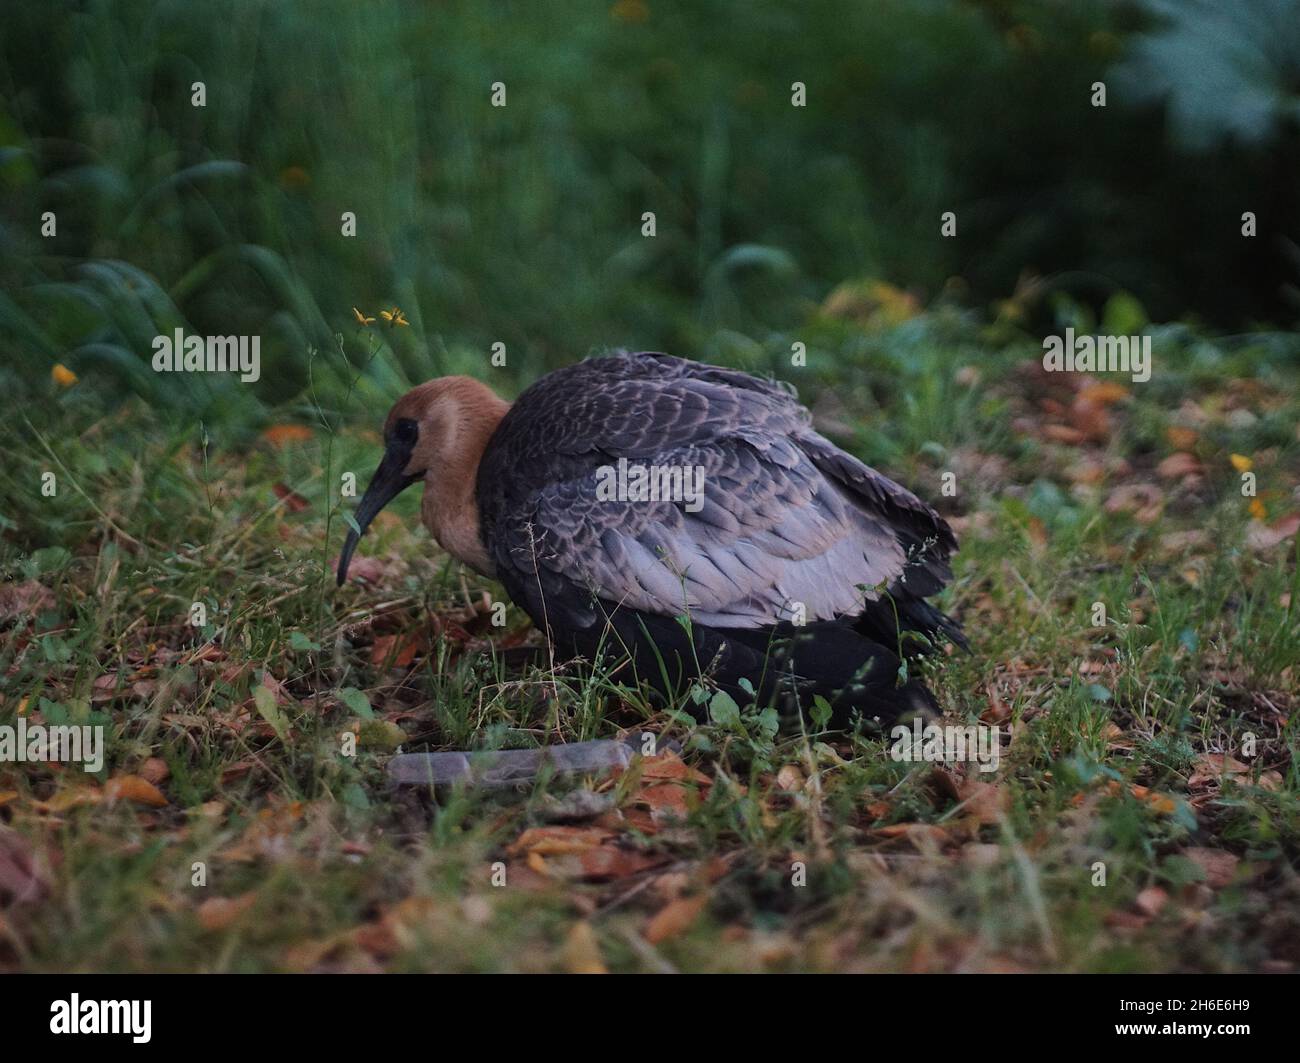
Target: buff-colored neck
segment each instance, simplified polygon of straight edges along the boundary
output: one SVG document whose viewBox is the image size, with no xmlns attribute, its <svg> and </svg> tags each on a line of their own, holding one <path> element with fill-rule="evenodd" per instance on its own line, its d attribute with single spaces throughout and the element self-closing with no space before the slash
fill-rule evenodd
<svg viewBox="0 0 1300 1063">
<path fill-rule="evenodd" d="M 422 518 L 425 526 L 444 550 L 480 573 L 491 577 L 494 573 L 494 566 L 480 534 L 476 484 L 478 469 L 489 440 L 510 406 L 479 382 L 464 377 L 443 379 L 445 387 L 433 403 L 436 420 L 443 429 L 439 442 L 437 458 L 426 465 Z"/>
</svg>

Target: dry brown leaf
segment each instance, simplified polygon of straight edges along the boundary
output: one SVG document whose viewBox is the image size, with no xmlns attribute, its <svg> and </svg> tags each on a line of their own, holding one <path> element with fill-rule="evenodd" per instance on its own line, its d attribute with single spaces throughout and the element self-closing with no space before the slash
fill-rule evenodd
<svg viewBox="0 0 1300 1063">
<path fill-rule="evenodd" d="M 150 782 L 138 775 L 123 775 L 111 779 L 104 785 L 104 797 L 111 801 L 125 800 L 154 807 L 162 807 L 169 803 L 168 799 Z"/>
<path fill-rule="evenodd" d="M 1251 768 L 1227 754 L 1217 753 L 1206 753 L 1198 757 L 1188 783 L 1188 787 L 1197 787 L 1209 782 L 1219 782 L 1226 777 L 1249 774 Z"/>
<path fill-rule="evenodd" d="M 207 899 L 200 904 L 196 913 L 199 921 L 204 930 L 213 931 L 224 929 L 237 920 L 241 915 L 252 907 L 256 900 L 256 893 L 252 891 L 233 898 L 216 897 Z"/>
<path fill-rule="evenodd" d="M 348 570 L 348 579 L 359 579 L 372 584 L 378 584 L 387 573 L 387 566 L 384 561 L 371 555 L 354 555 Z M 337 575 L 339 559 L 337 556 L 334 562 L 334 571 Z"/>
<path fill-rule="evenodd" d="M 376 638 L 372 646 L 370 658 L 372 665 L 396 668 L 404 668 L 410 665 L 424 646 L 424 635 L 407 633 L 395 635 L 383 635 Z"/>
<path fill-rule="evenodd" d="M 563 951 L 563 959 L 565 970 L 572 974 L 607 974 L 608 970 L 604 963 L 599 944 L 594 931 L 588 921 L 580 920 L 573 925 L 567 935 Z"/>
<path fill-rule="evenodd" d="M 1126 911 L 1121 909 L 1112 909 L 1106 913 L 1103 920 L 1106 926 L 1113 929 L 1128 930 L 1139 930 L 1145 928 L 1149 923 L 1151 917 L 1146 913 Z"/>
<path fill-rule="evenodd" d="M 1049 440 L 1073 446 L 1082 443 L 1085 439 L 1085 434 L 1076 428 L 1064 425 L 1048 424 L 1042 427 L 1042 435 Z"/>
<path fill-rule="evenodd" d="M 272 425 L 262 432 L 262 437 L 273 446 L 282 447 L 292 442 L 304 442 L 312 440 L 314 436 L 312 430 L 303 425 L 291 424 Z"/>
<path fill-rule="evenodd" d="M 160 784 L 170 776 L 170 770 L 166 762 L 160 758 L 150 756 L 141 766 L 138 773 L 144 780 L 155 785 Z"/>
<path fill-rule="evenodd" d="M 1110 405 L 1121 401 L 1129 397 L 1129 390 L 1123 385 L 1113 381 L 1095 381 L 1089 380 L 1083 384 L 1079 392 L 1079 398 L 1098 405 Z"/>
<path fill-rule="evenodd" d="M 0 621 L 6 621 L 20 616 L 30 617 L 54 605 L 55 600 L 53 594 L 37 580 L 27 580 L 19 583 L 10 582 L 0 583 Z"/>
<path fill-rule="evenodd" d="M 1140 482 L 1123 484 L 1115 488 L 1106 499 L 1104 506 L 1106 512 L 1112 514 L 1124 512 L 1132 513 L 1138 522 L 1144 524 L 1154 523 L 1160 516 L 1164 503 L 1164 495 L 1162 489 L 1155 484 Z"/>
<path fill-rule="evenodd" d="M 1246 543 L 1251 549 L 1259 551 L 1268 550 L 1294 537 L 1300 529 L 1300 513 L 1291 513 L 1278 518 L 1269 524 L 1256 520 L 1251 521 L 1246 533 Z"/>
<path fill-rule="evenodd" d="M 526 829 L 507 849 L 508 854 L 534 853 L 543 856 L 582 853 L 600 846 L 616 836 L 611 831 L 598 827 L 549 826 Z"/>
<path fill-rule="evenodd" d="M 657 757 L 644 759 L 641 763 L 640 787 L 632 796 L 629 803 L 634 806 L 648 808 L 656 821 L 662 817 L 684 818 L 688 813 L 691 803 L 702 789 L 711 785 L 711 780 L 701 772 L 687 765 L 674 753 L 670 751 Z"/>
<path fill-rule="evenodd" d="M 273 491 L 277 498 L 283 501 L 287 510 L 294 513 L 301 512 L 310 508 L 309 501 L 286 485 L 277 481 L 272 487 Z"/>
<path fill-rule="evenodd" d="M 646 758 L 642 761 L 641 780 L 665 780 L 690 781 L 706 786 L 711 784 L 711 780 L 708 776 L 684 763 L 677 754 L 670 750 L 656 757 Z"/>
<path fill-rule="evenodd" d="M 986 688 L 988 704 L 980 716 L 981 721 L 988 724 L 1000 723 L 1008 719 L 1011 714 L 1011 707 L 1001 697 L 994 686 L 990 684 Z"/>
<path fill-rule="evenodd" d="M 1111 420 L 1104 406 L 1088 400 L 1081 395 L 1072 404 L 1067 415 L 1071 426 L 1080 432 L 1086 440 L 1094 442 L 1106 442 L 1112 430 Z"/>
<path fill-rule="evenodd" d="M 1214 889 L 1223 888 L 1233 882 L 1240 859 L 1235 855 L 1226 851 L 1205 847 L 1192 847 L 1182 851 L 1182 855 L 1197 865 L 1205 873 L 1207 885 Z"/>
<path fill-rule="evenodd" d="M 700 894 L 696 896 L 678 898 L 670 902 L 651 918 L 647 925 L 643 935 L 650 944 L 655 945 L 681 934 L 693 925 L 707 904 L 707 895 Z"/>
<path fill-rule="evenodd" d="M 959 797 L 964 802 L 963 815 L 981 825 L 996 823 L 1009 807 L 1010 796 L 1008 791 L 997 782 L 985 782 L 978 779 L 968 777 L 959 784 Z"/>
<path fill-rule="evenodd" d="M 1170 455 L 1161 461 L 1157 467 L 1158 475 L 1166 479 L 1176 479 L 1181 477 L 1200 473 L 1203 469 L 1195 456 L 1187 452 L 1179 451 Z"/>
<path fill-rule="evenodd" d="M 578 854 L 577 861 L 583 878 L 600 880 L 613 880 L 629 877 L 663 864 L 669 857 L 620 848 L 615 845 L 607 845 Z"/>
<path fill-rule="evenodd" d="M 30 842 L 21 834 L 9 827 L 0 825 L 0 905 L 6 906 L 39 901 L 49 893 L 49 883 L 38 867 L 38 862 Z"/>
<path fill-rule="evenodd" d="M 663 814 L 684 818 L 689 814 L 688 796 L 693 792 L 681 783 L 671 782 L 641 788 L 632 798 L 633 803 L 649 808 L 653 816 Z"/>
<path fill-rule="evenodd" d="M 1168 901 L 1168 893 L 1160 887 L 1153 886 L 1139 892 L 1135 900 L 1135 904 L 1141 912 L 1150 917 L 1158 915 Z"/>
<path fill-rule="evenodd" d="M 97 804 L 104 799 L 104 794 L 96 785 L 70 786 L 57 792 L 47 801 L 32 801 L 32 807 L 39 812 L 59 814 L 80 806 Z"/>
<path fill-rule="evenodd" d="M 797 792 L 803 788 L 805 780 L 799 768 L 792 764 L 784 764 L 778 772 L 775 780 L 778 788 L 785 792 Z"/>
</svg>

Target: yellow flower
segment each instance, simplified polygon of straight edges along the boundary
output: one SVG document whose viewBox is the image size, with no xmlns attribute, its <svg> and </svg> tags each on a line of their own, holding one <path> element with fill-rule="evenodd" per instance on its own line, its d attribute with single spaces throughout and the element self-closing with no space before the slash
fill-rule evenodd
<svg viewBox="0 0 1300 1063">
<path fill-rule="evenodd" d="M 1253 463 L 1252 458 L 1239 454 L 1234 453 L 1230 455 L 1230 462 L 1236 471 L 1241 472 L 1246 472 L 1252 469 Z"/>
<path fill-rule="evenodd" d="M 1266 519 L 1267 515 L 1267 511 L 1261 499 L 1255 497 L 1251 502 L 1249 508 L 1249 512 L 1254 519 L 1262 521 Z"/>
<path fill-rule="evenodd" d="M 406 326 L 410 323 L 405 317 L 403 313 L 398 307 L 394 306 L 390 311 L 381 311 L 380 316 L 392 326 Z"/>
<path fill-rule="evenodd" d="M 375 318 L 366 316 L 354 306 L 353 308 L 353 312 L 356 319 L 361 326 L 367 326 L 374 322 Z"/>
<path fill-rule="evenodd" d="M 56 363 L 51 370 L 52 381 L 61 387 L 69 387 L 76 383 L 78 379 L 75 373 L 74 373 L 61 363 Z"/>
</svg>

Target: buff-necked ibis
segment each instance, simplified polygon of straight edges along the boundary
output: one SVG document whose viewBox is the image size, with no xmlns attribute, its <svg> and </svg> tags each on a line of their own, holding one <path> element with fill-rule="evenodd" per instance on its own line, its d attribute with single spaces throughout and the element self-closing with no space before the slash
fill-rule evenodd
<svg viewBox="0 0 1300 1063">
<path fill-rule="evenodd" d="M 958 546 L 949 525 L 928 504 L 819 435 L 790 389 L 745 373 L 653 353 L 622 353 L 588 360 L 546 375 L 509 405 L 480 382 L 464 376 L 437 378 L 410 391 L 394 405 L 384 425 L 384 456 L 354 515 L 361 533 L 385 504 L 413 483 L 424 483 L 422 520 L 444 550 L 480 573 L 499 581 L 563 655 L 619 658 L 624 672 L 667 692 L 702 675 L 742 703 L 771 700 L 785 710 L 823 695 L 844 723 L 856 712 L 883 723 L 936 704 L 926 687 L 900 667 L 901 661 L 945 638 L 964 644 L 958 624 L 926 601 L 951 579 L 949 557 Z M 350 530 L 337 568 L 341 585 L 360 534 Z"/>
</svg>

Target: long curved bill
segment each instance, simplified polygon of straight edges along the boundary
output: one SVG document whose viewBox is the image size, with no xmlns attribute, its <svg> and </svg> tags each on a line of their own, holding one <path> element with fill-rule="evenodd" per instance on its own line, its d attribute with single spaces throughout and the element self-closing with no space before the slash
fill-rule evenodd
<svg viewBox="0 0 1300 1063">
<path fill-rule="evenodd" d="M 349 530 L 339 561 L 337 575 L 337 583 L 340 587 L 345 582 L 349 565 L 360 538 L 374 518 L 384 506 L 409 486 L 422 478 L 418 475 L 404 475 L 404 470 L 410 458 L 410 448 L 393 443 L 389 445 L 381 462 L 372 477 L 354 515 L 356 527 Z"/>
</svg>

